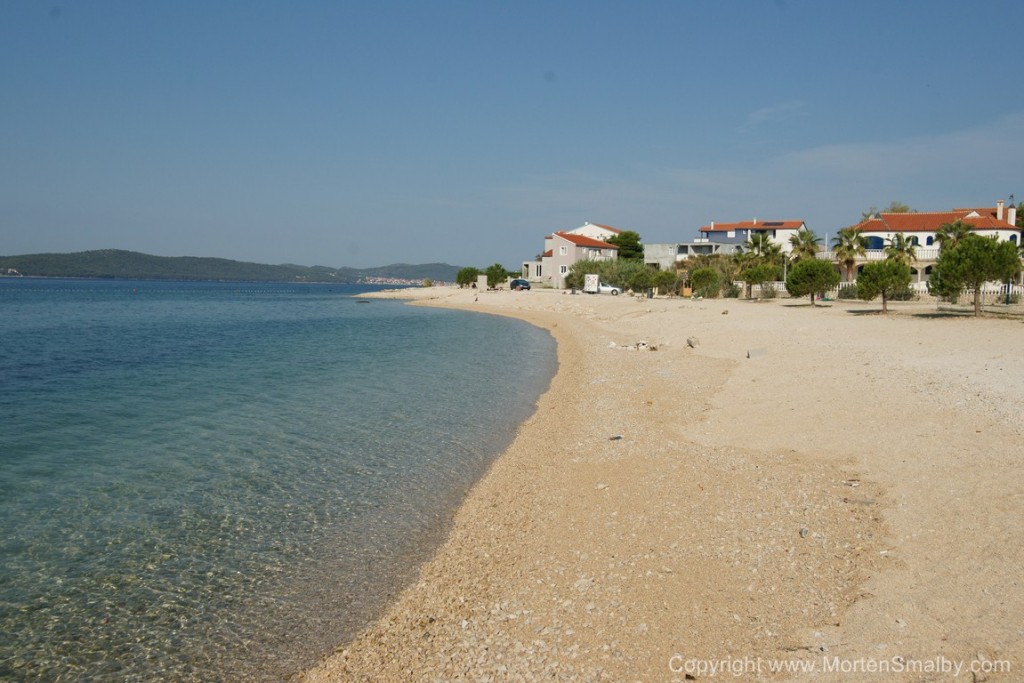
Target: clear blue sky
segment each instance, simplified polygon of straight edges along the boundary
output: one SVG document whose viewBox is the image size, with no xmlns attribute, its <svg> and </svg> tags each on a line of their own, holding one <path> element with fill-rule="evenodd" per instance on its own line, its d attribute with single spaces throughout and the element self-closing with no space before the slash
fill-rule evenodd
<svg viewBox="0 0 1024 683">
<path fill-rule="evenodd" d="M 85 1 L 48 3 L 8 0 L 0 4 L 0 254 L 121 248 L 162 255 L 216 256 L 257 262 L 360 267 L 402 262 L 516 266 L 540 252 L 545 234 L 591 221 L 638 231 L 645 242 L 686 241 L 711 220 L 802 219 L 821 236 L 858 221 L 863 210 L 898 200 L 922 211 L 988 204 L 1014 193 L 1024 200 L 1024 2 L 1007 1 L 785 0 L 642 2 L 433 2 Z"/>
</svg>

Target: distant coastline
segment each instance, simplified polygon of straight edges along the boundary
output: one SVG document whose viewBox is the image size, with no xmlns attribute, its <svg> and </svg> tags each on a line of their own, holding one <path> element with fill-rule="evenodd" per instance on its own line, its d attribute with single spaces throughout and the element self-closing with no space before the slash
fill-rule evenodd
<svg viewBox="0 0 1024 683">
<path fill-rule="evenodd" d="M 67 278 L 202 281 L 230 281 L 396 285 L 416 285 L 428 280 L 434 283 L 454 282 L 459 267 L 443 263 L 417 264 L 397 264 L 367 268 L 259 264 L 212 257 L 165 257 L 124 250 L 106 249 L 71 253 L 47 253 L 6 256 L 0 256 L 0 277 L 63 277 Z"/>
</svg>

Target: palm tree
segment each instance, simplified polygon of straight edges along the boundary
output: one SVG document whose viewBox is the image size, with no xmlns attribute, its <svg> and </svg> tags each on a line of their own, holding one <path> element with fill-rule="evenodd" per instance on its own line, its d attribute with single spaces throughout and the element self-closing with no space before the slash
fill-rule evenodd
<svg viewBox="0 0 1024 683">
<path fill-rule="evenodd" d="M 957 219 L 956 221 L 942 224 L 936 234 L 936 239 L 939 243 L 941 249 L 951 249 L 956 247 L 967 235 L 971 234 L 974 226 Z"/>
<path fill-rule="evenodd" d="M 916 246 L 902 233 L 896 233 L 889 239 L 889 243 L 884 247 L 888 259 L 895 260 L 904 263 L 908 266 L 916 260 Z"/>
<path fill-rule="evenodd" d="M 840 230 L 834 240 L 834 250 L 836 259 L 843 265 L 846 271 L 846 282 L 851 281 L 852 272 L 858 257 L 865 257 L 869 240 L 852 226 Z"/>
<path fill-rule="evenodd" d="M 790 243 L 792 247 L 791 258 L 792 262 L 797 262 L 805 258 L 816 258 L 820 245 L 821 239 L 813 231 L 805 229 L 806 230 L 800 230 L 790 236 Z"/>
<path fill-rule="evenodd" d="M 780 245 L 776 244 L 766 233 L 760 232 L 751 235 L 744 247 L 746 251 L 754 254 L 757 260 L 762 263 L 778 264 L 781 260 L 782 252 Z"/>
</svg>

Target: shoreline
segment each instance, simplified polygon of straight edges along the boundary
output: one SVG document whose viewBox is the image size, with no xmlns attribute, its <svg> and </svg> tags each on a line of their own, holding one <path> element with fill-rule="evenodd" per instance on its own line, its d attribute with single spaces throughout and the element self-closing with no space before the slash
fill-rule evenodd
<svg viewBox="0 0 1024 683">
<path fill-rule="evenodd" d="M 1015 521 L 1022 509 L 1020 429 L 1012 400 L 1024 387 L 1024 368 L 1011 347 L 1019 322 L 852 314 L 878 308 L 861 302 L 813 310 L 790 300 L 763 302 L 574 296 L 551 291 L 501 292 L 432 288 L 373 295 L 518 317 L 549 330 L 557 338 L 558 370 L 535 412 L 458 508 L 447 540 L 376 623 L 298 679 L 306 682 L 364 680 L 533 680 L 683 680 L 688 672 L 709 676 L 708 662 L 807 662 L 820 668 L 825 654 L 839 662 L 929 659 L 1005 661 L 1024 668 L 1018 621 L 1024 610 L 1017 574 L 1024 538 Z M 815 680 L 849 680 L 849 672 L 817 671 Z M 626 349 L 643 339 L 658 351 Z M 887 680 L 916 680 L 910 672 Z"/>
</svg>

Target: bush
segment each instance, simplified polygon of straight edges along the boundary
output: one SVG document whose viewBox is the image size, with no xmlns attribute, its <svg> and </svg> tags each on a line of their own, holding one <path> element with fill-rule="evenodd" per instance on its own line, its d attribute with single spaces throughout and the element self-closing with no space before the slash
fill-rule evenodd
<svg viewBox="0 0 1024 683">
<path fill-rule="evenodd" d="M 712 268 L 701 268 L 691 272 L 691 280 L 694 296 L 709 298 L 716 298 L 719 294 L 721 286 L 718 272 Z"/>
<path fill-rule="evenodd" d="M 739 298 L 743 291 L 743 288 L 739 285 L 735 283 L 729 283 L 722 291 L 722 296 L 726 298 Z"/>
<path fill-rule="evenodd" d="M 855 299 L 859 298 L 856 284 L 844 284 L 838 290 L 837 295 L 837 299 L 844 300 Z"/>
<path fill-rule="evenodd" d="M 761 286 L 760 293 L 760 298 L 765 299 L 773 299 L 777 297 L 778 293 L 776 287 L 772 284 L 766 284 Z"/>
<path fill-rule="evenodd" d="M 889 298 L 893 301 L 914 301 L 919 298 L 915 291 L 911 287 L 907 286 L 892 293 L 892 294 Z"/>
</svg>

